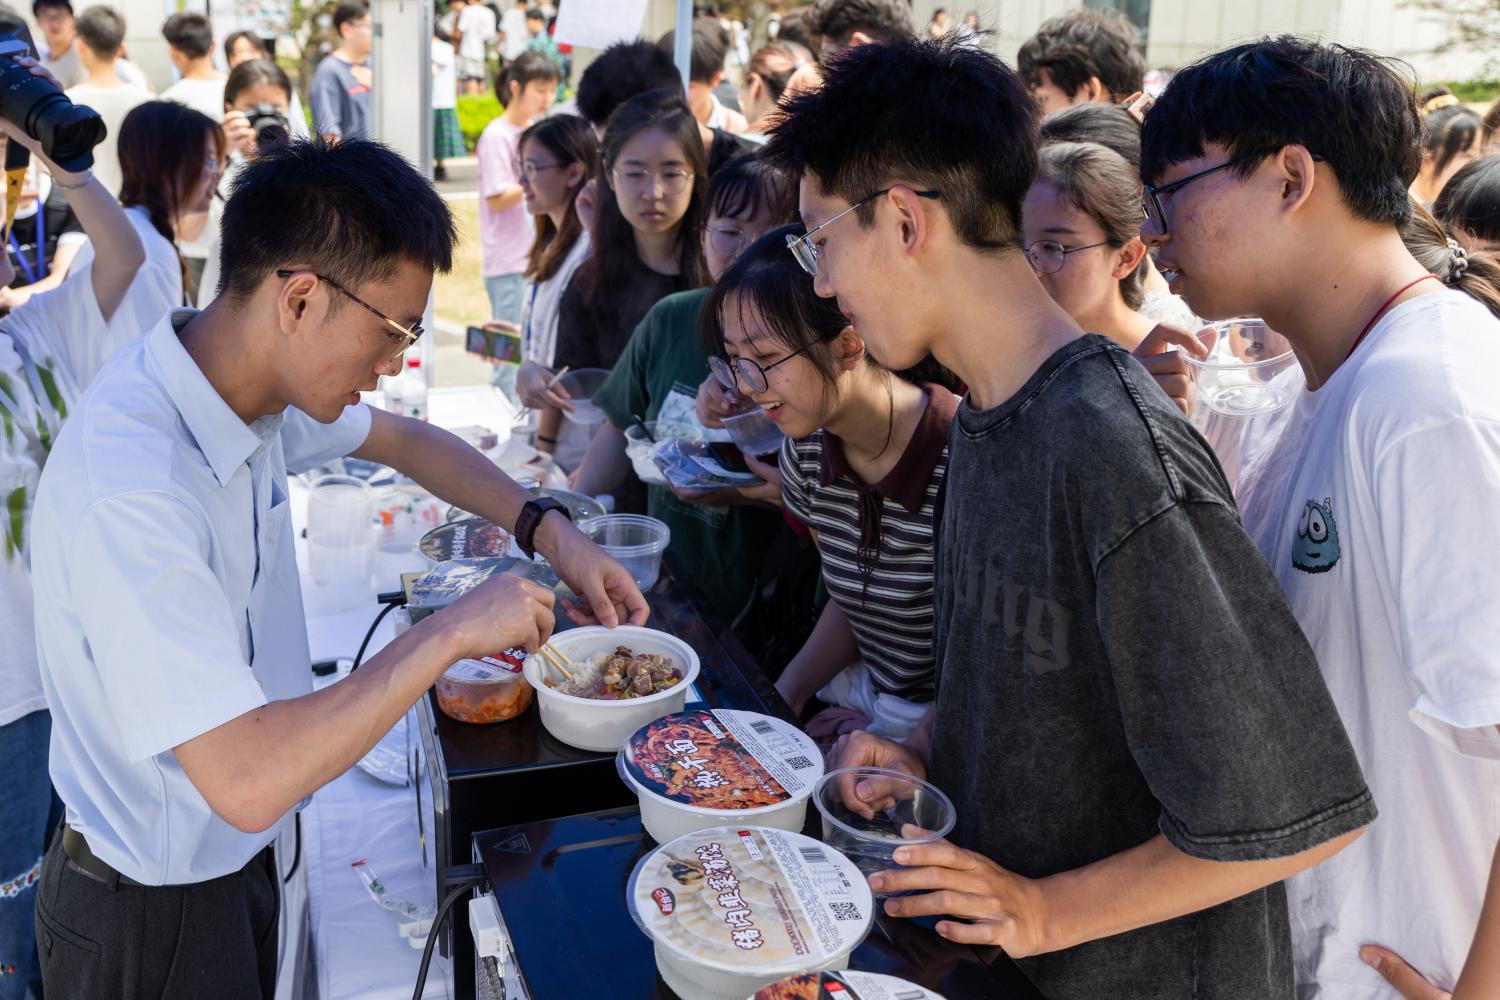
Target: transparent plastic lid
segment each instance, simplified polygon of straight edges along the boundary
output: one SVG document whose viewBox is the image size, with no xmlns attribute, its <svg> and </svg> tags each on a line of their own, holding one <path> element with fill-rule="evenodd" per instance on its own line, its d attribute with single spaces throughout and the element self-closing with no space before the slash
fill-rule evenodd
<svg viewBox="0 0 1500 1000">
<path fill-rule="evenodd" d="M 760 990 L 746 1000 L 945 1000 L 941 995 L 904 980 L 889 976 L 849 970 L 804 973 L 784 979 Z"/>
<path fill-rule="evenodd" d="M 807 798 L 824 772 L 824 761 L 814 741 L 799 729 L 777 718 L 749 712 L 719 709 L 686 711 L 662 717 L 637 730 L 625 743 L 617 756 L 617 768 L 623 781 L 637 792 L 669 800 L 697 813 L 752 812 Z"/>
<path fill-rule="evenodd" d="M 436 563 L 459 559 L 480 559 L 512 555 L 512 536 L 508 531 L 482 518 L 472 517 L 439 526 L 426 533 L 418 542 L 419 552 Z"/>
<path fill-rule="evenodd" d="M 657 849 L 640 861 L 629 879 L 627 905 L 638 926 L 659 946 L 684 961 L 732 974 L 779 975 L 827 964 L 850 953 L 865 938 L 872 923 L 874 903 L 870 889 L 854 864 L 837 852 L 802 834 L 757 827 L 720 827 L 691 833 Z"/>
</svg>

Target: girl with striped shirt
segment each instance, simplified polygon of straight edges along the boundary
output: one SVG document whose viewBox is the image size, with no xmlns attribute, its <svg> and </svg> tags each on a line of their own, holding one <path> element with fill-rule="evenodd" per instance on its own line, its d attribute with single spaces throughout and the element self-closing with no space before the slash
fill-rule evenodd
<svg viewBox="0 0 1500 1000">
<path fill-rule="evenodd" d="M 826 740 L 859 727 L 899 741 L 907 735 L 925 713 L 933 694 L 932 595 L 934 513 L 947 464 L 947 431 L 957 405 L 951 376 L 929 362 L 931 370 L 893 373 L 869 358 L 859 335 L 831 299 L 820 299 L 787 245 L 787 234 L 802 235 L 795 226 L 772 231 L 749 248 L 714 288 L 703 311 L 702 330 L 723 395 L 748 395 L 788 435 L 780 456 L 783 505 L 788 514 L 811 531 L 823 561 L 823 576 L 831 598 L 812 634 L 777 682 L 777 689 L 800 715 L 815 696 L 830 707 L 809 722 L 809 733 Z"/>
</svg>

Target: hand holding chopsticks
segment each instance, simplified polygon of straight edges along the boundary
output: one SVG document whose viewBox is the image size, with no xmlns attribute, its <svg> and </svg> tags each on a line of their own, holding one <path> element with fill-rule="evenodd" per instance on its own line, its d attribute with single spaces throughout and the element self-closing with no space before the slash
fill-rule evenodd
<svg viewBox="0 0 1500 1000">
<path fill-rule="evenodd" d="M 545 643 L 540 647 L 539 652 L 545 661 L 560 673 L 566 679 L 571 682 L 573 678 L 567 667 L 576 666 L 573 662 L 549 643 Z"/>
</svg>

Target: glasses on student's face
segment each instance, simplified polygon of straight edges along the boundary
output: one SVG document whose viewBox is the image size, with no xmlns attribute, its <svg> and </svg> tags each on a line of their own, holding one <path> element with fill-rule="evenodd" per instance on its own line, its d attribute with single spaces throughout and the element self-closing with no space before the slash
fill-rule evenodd
<svg viewBox="0 0 1500 1000">
<path fill-rule="evenodd" d="M 820 250 L 813 240 L 816 234 L 874 199 L 889 193 L 893 189 L 889 187 L 869 194 L 844 211 L 837 214 L 800 237 L 788 234 L 785 240 L 788 247 L 806 272 L 815 277 L 818 272 L 818 259 Z M 913 190 L 914 194 L 922 198 L 937 199 L 941 197 L 940 192 L 935 190 Z"/>
<path fill-rule="evenodd" d="M 1238 157 L 1163 185 L 1145 187 L 1142 206 L 1144 218 L 1161 234 L 1165 235 L 1169 229 L 1162 196 L 1170 194 L 1203 178 L 1226 169 L 1262 159 L 1271 154 L 1265 150 Z M 1318 154 L 1310 153 L 1313 162 L 1323 162 L 1324 158 Z"/>
<path fill-rule="evenodd" d="M 540 164 L 529 161 L 525 161 L 521 167 L 521 175 L 528 182 L 533 182 L 538 174 L 550 170 L 564 168 L 566 164 L 555 163 L 549 164 Z"/>
<path fill-rule="evenodd" d="M 632 195 L 639 195 L 647 192 L 654 187 L 653 181 L 658 182 L 663 193 L 667 195 L 681 195 L 693 181 L 694 173 L 679 167 L 669 167 L 657 171 L 635 166 L 624 166 L 613 169 L 616 186 L 623 192 Z"/>
<path fill-rule="evenodd" d="M 711 372 L 723 387 L 738 392 L 740 383 L 753 394 L 766 392 L 768 388 L 768 373 L 775 368 L 806 352 L 810 344 L 769 365 L 763 367 L 749 357 L 742 357 L 731 360 L 720 356 L 711 356 L 708 361 Z"/>
<path fill-rule="evenodd" d="M 1070 254 L 1107 245 L 1109 241 L 1103 241 L 1076 247 L 1067 247 L 1053 240 L 1038 240 L 1025 247 L 1023 252 L 1031 266 L 1038 274 L 1047 275 L 1055 274 L 1064 267 Z"/>
<path fill-rule="evenodd" d="M 712 247 L 716 253 L 725 258 L 735 258 L 746 245 L 752 241 L 754 235 L 741 227 L 732 225 L 720 227 L 705 225 L 704 230 Z"/>
<path fill-rule="evenodd" d="M 418 342 L 424 331 L 420 324 L 416 324 L 409 328 L 399 323 L 383 312 L 359 297 L 332 279 L 315 272 L 310 272 L 316 278 L 340 292 L 379 318 L 390 328 L 390 335 L 398 342 L 392 353 L 391 358 L 399 358 Z M 277 277 L 287 280 L 300 271 L 291 269 L 281 269 L 275 272 Z"/>
</svg>

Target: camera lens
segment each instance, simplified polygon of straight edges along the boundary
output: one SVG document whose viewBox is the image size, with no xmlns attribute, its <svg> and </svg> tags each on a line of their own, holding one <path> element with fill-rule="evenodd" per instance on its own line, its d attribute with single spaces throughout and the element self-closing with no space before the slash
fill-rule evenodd
<svg viewBox="0 0 1500 1000">
<path fill-rule="evenodd" d="M 106 128 L 100 116 L 91 109 L 73 104 L 58 88 L 45 78 L 33 75 L 29 68 L 19 65 L 11 57 L 20 43 L 20 52 L 26 51 L 25 45 L 12 38 L 0 38 L 0 117 L 22 128 L 26 134 L 40 142 L 43 153 L 64 170 L 75 172 L 85 170 L 93 164 L 92 149 L 106 136 Z"/>
</svg>

